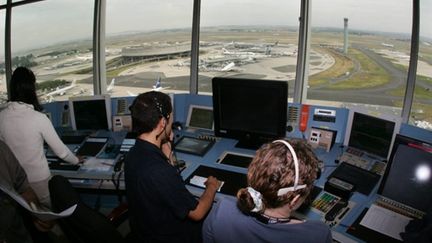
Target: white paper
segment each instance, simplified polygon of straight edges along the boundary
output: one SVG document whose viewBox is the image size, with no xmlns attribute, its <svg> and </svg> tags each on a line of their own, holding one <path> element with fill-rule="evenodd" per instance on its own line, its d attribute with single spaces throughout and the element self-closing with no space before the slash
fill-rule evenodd
<svg viewBox="0 0 432 243">
<path fill-rule="evenodd" d="M 69 216 L 73 213 L 77 206 L 77 204 L 76 204 L 65 210 L 59 213 L 56 213 L 42 209 L 36 209 L 34 204 L 32 208 L 24 199 L 24 198 L 15 192 L 7 189 L 0 185 L 0 190 L 1 190 L 7 194 L 19 204 L 38 218 L 43 221 L 47 221 Z"/>
<path fill-rule="evenodd" d="M 115 160 L 113 159 L 102 159 L 94 157 L 89 157 L 81 167 L 80 170 L 91 171 L 96 171 L 105 172 L 110 170 L 113 166 L 115 162 Z"/>
<path fill-rule="evenodd" d="M 207 178 L 205 177 L 194 175 L 190 180 L 190 184 L 191 184 L 204 188 L 206 188 L 205 184 L 204 184 L 207 180 Z M 217 191 L 220 192 L 221 189 L 224 183 L 224 181 L 221 181 L 221 185 L 219 187 Z"/>
<path fill-rule="evenodd" d="M 379 206 L 372 204 L 371 206 L 359 224 L 366 227 L 396 239 L 402 240 L 399 234 L 405 231 L 405 226 L 410 222 L 411 218 Z"/>
</svg>

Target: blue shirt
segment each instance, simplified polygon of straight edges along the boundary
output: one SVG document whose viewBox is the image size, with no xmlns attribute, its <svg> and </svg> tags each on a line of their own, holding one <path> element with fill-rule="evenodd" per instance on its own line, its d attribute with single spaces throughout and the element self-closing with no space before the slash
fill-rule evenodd
<svg viewBox="0 0 432 243">
<path fill-rule="evenodd" d="M 125 160 L 125 172 L 126 194 L 129 207 L 130 223 L 132 232 L 140 241 L 153 242 L 201 242 L 201 223 L 192 221 L 187 217 L 190 211 L 195 209 L 198 203 L 195 198 L 186 188 L 182 178 L 175 168 L 167 162 L 167 158 L 157 146 L 146 141 L 137 139 L 135 146 L 129 152 Z"/>
<path fill-rule="evenodd" d="M 315 242 L 332 242 L 331 232 L 328 226 L 321 222 L 315 221 L 306 221 L 302 223 L 286 223 L 266 224 L 259 221 L 255 218 L 244 214 L 237 208 L 235 200 L 226 198 L 214 205 L 209 215 L 206 219 L 203 226 L 203 239 L 205 243 L 215 242 L 219 243 L 228 242 L 245 242 L 249 243 L 260 242 L 270 242 L 275 243 L 279 242 L 300 243 Z"/>
</svg>

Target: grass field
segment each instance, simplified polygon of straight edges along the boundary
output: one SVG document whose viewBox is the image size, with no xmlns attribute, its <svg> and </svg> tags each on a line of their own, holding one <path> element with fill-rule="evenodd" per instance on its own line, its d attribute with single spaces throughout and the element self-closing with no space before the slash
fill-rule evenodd
<svg viewBox="0 0 432 243">
<path fill-rule="evenodd" d="M 372 60 L 364 54 L 357 49 L 351 48 L 349 51 L 349 56 L 353 59 L 359 62 L 360 67 L 359 71 L 355 73 L 348 79 L 338 83 L 330 85 L 330 88 L 339 90 L 342 89 L 355 89 L 376 87 L 387 83 L 390 81 L 390 77 L 385 71 L 382 67 L 378 66 L 375 61 Z"/>
<path fill-rule="evenodd" d="M 315 75 L 310 76 L 308 81 L 310 86 L 313 87 L 319 85 L 326 84 L 330 84 L 330 81 L 335 78 L 340 77 L 344 75 L 348 72 L 352 72 L 354 68 L 354 64 L 351 59 L 343 55 L 332 49 L 328 48 L 313 47 L 315 51 L 325 54 L 331 55 L 335 60 L 335 64 L 330 68 Z"/>
</svg>

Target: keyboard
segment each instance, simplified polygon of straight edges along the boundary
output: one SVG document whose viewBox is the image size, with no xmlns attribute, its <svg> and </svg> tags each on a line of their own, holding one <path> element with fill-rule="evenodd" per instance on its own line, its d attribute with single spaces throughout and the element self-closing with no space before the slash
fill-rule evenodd
<svg viewBox="0 0 432 243">
<path fill-rule="evenodd" d="M 425 213 L 419 210 L 410 207 L 403 204 L 387 198 L 380 196 L 375 203 L 376 204 L 384 208 L 386 208 L 397 213 L 410 217 L 421 218 L 425 215 Z"/>
<path fill-rule="evenodd" d="M 59 138 L 63 141 L 64 144 L 81 144 L 87 136 L 88 135 L 63 135 Z"/>
<path fill-rule="evenodd" d="M 66 163 L 52 162 L 50 163 L 49 164 L 49 168 L 52 170 L 60 170 L 73 171 L 77 171 L 80 167 L 80 165 Z"/>
<path fill-rule="evenodd" d="M 369 165 L 369 161 L 361 157 L 349 152 L 345 151 L 340 158 L 339 161 L 348 163 L 349 164 L 356 166 L 363 169 L 367 169 L 368 165 Z"/>
</svg>

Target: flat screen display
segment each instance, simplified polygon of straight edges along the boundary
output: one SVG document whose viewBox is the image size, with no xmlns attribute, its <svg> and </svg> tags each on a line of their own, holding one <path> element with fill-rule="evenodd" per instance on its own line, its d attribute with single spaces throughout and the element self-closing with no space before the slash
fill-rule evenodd
<svg viewBox="0 0 432 243">
<path fill-rule="evenodd" d="M 201 156 L 205 155 L 207 151 L 211 148 L 214 143 L 213 141 L 201 139 L 193 137 L 184 136 L 180 138 L 180 139 L 175 145 L 174 150 L 180 152 L 187 153 Z"/>
<path fill-rule="evenodd" d="M 213 97 L 213 107 L 215 123 L 215 135 L 221 137 L 233 138 L 239 140 L 235 147 L 256 149 L 264 143 L 277 138 L 285 137 L 286 133 L 287 108 L 288 88 L 288 83 L 283 81 L 263 80 L 228 78 L 220 78 L 216 77 L 212 79 Z"/>
<path fill-rule="evenodd" d="M 188 116 L 186 124 L 187 127 L 201 129 L 209 130 L 213 130 L 213 111 L 211 107 L 200 106 L 196 105 L 191 105 L 189 108 Z"/>
<path fill-rule="evenodd" d="M 432 144 L 428 143 L 412 138 L 400 135 L 397 135 L 394 144 L 388 164 L 382 182 L 378 191 L 380 195 L 424 212 L 428 210 L 432 204 Z"/>
<path fill-rule="evenodd" d="M 111 115 L 111 102 L 110 97 L 106 95 L 104 96 L 73 97 L 69 99 L 69 105 L 71 113 L 71 118 L 72 128 L 75 130 L 111 130 L 112 126 Z"/>
<path fill-rule="evenodd" d="M 253 158 L 253 156 L 249 155 L 245 155 L 234 153 L 229 152 L 225 152 L 218 161 L 218 163 L 223 164 L 235 166 L 239 167 L 248 168 L 249 164 L 252 162 Z"/>
<path fill-rule="evenodd" d="M 399 132 L 400 124 L 400 117 L 385 116 L 383 115 L 378 117 L 354 110 L 355 111 L 350 111 L 348 122 L 347 133 L 345 139 L 345 145 L 349 146 L 383 158 L 388 158 L 389 152 L 396 133 Z"/>
</svg>

